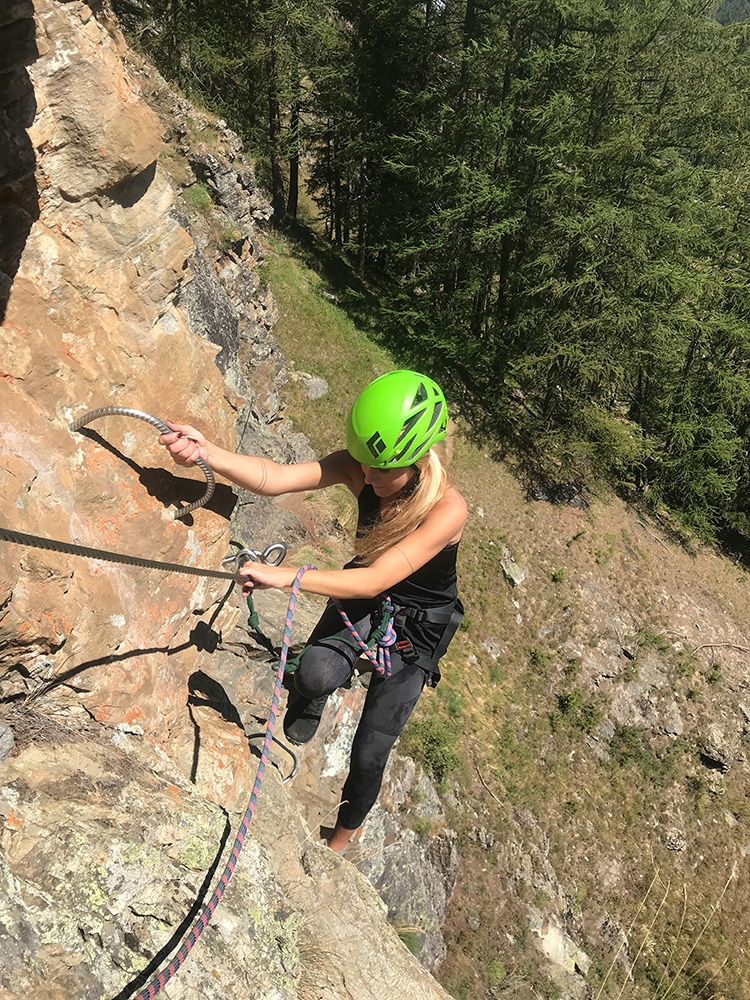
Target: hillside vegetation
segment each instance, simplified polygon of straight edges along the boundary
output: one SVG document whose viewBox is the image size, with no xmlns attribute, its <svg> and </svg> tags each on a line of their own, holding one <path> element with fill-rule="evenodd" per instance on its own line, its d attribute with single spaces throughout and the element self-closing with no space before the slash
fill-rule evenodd
<svg viewBox="0 0 750 1000">
<path fill-rule="evenodd" d="M 746 42 L 743 27 L 722 28 L 696 3 L 581 3 L 295 5 L 204 5 L 199 20 L 179 1 L 163 9 L 153 0 L 143 38 L 168 72 L 226 116 L 265 159 L 278 232 L 269 234 L 266 277 L 280 305 L 276 333 L 291 364 L 329 380 L 329 394 L 313 401 L 293 381 L 286 410 L 320 454 L 337 446 L 350 401 L 372 376 L 399 363 L 426 367 L 447 385 L 457 419 L 448 441 L 453 476 L 471 508 L 459 569 L 468 618 L 446 658 L 443 683 L 424 698 L 401 743 L 438 781 L 461 840 L 462 870 L 445 929 L 450 954 L 437 975 L 456 1000 L 574 996 L 571 977 L 556 979 L 538 952 L 560 936 L 580 973 L 578 995 L 602 1000 L 750 999 L 746 878 L 750 820 L 747 577 L 740 560 L 720 556 L 700 540 L 730 528 L 746 534 L 748 357 Z M 500 565 L 509 556 L 526 573 L 514 588 Z M 310 178 L 313 201 L 297 196 L 301 174 Z M 347 523 L 347 500 L 340 495 L 335 516 Z"/>
<path fill-rule="evenodd" d="M 746 571 L 706 547 L 686 548 L 656 521 L 634 512 L 612 494 L 578 496 L 563 505 L 528 498 L 512 460 L 502 459 L 459 420 L 449 440 L 452 475 L 470 504 L 470 518 L 461 552 L 461 586 L 469 617 L 445 660 L 444 679 L 434 694 L 425 694 L 400 746 L 425 764 L 442 788 L 461 838 L 462 871 L 444 931 L 450 952 L 437 977 L 457 1000 L 572 996 L 540 962 L 537 935 L 529 931 L 528 909 L 561 914 L 561 921 L 591 961 L 582 995 L 600 999 L 750 997 L 744 929 L 747 925 L 748 776 L 744 752 L 749 705 L 742 709 L 750 642 L 745 625 L 750 609 Z M 276 331 L 286 355 L 298 369 L 325 376 L 330 393 L 314 401 L 293 382 L 288 412 L 321 453 L 339 445 L 342 420 L 359 386 L 393 363 L 379 346 L 367 342 L 330 298 L 329 283 L 300 260 L 307 253 L 290 239 L 271 238 L 267 274 L 281 309 Z M 527 575 L 519 587 L 512 588 L 499 565 L 504 545 Z"/>
<path fill-rule="evenodd" d="M 184 0 L 115 0 L 115 6 L 166 75 L 225 117 L 261 157 L 279 228 L 298 217 L 303 196 L 314 199 L 326 238 L 379 293 L 373 301 L 351 294 L 345 302 L 392 350 L 435 373 L 475 426 L 512 445 L 534 475 L 555 473 L 581 481 L 604 480 L 653 509 L 670 508 L 683 524 L 709 538 L 725 528 L 748 532 L 748 297 L 749 60 L 747 23 L 720 26 L 703 0 L 656 0 L 484 3 L 477 0 L 374 0 L 356 5 L 340 0 L 203 0 L 199 7 Z"/>
</svg>

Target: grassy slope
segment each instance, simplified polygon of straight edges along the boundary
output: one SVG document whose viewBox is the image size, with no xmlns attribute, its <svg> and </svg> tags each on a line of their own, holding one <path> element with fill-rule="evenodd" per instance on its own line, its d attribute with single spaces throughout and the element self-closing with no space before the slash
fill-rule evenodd
<svg viewBox="0 0 750 1000">
<path fill-rule="evenodd" d="M 722 778 L 699 754 L 714 719 L 732 731 L 746 678 L 742 651 L 725 646 L 689 653 L 701 641 L 739 644 L 750 607 L 743 570 L 707 551 L 690 556 L 616 501 L 595 501 L 587 511 L 527 501 L 511 469 L 470 443 L 458 429 L 452 439 L 452 476 L 468 500 L 471 513 L 461 553 L 461 582 L 469 619 L 444 661 L 444 683 L 421 700 L 410 742 L 418 753 L 424 719 L 438 720 L 432 735 L 458 749 L 462 763 L 449 782 L 457 808 L 452 820 L 461 837 L 462 870 L 445 931 L 451 952 L 438 977 L 456 998 L 557 996 L 557 988 L 542 967 L 527 926 L 530 906 L 545 914 L 566 912 L 566 927 L 593 960 L 587 977 L 596 997 L 750 997 L 745 932 L 748 925 L 745 847 L 750 841 L 750 782 L 739 760 Z M 386 352 L 368 340 L 327 297 L 321 279 L 292 255 L 286 242 L 276 239 L 270 247 L 267 276 L 281 310 L 276 332 L 284 353 L 297 369 L 326 377 L 331 392 L 320 400 L 310 400 L 299 383 L 291 384 L 289 412 L 320 454 L 341 446 L 343 422 L 350 402 L 373 376 L 394 366 Z M 675 739 L 652 727 L 620 725 L 609 745 L 596 730 L 624 690 L 634 692 L 643 672 L 660 683 L 643 687 L 642 698 L 658 701 L 657 712 L 673 697 L 685 732 Z M 522 586 L 512 590 L 502 575 L 498 554 L 504 543 L 528 575 Z M 608 973 L 622 931 L 630 931 L 625 951 L 634 973 L 626 980 L 622 959 Z M 675 832 L 685 836 L 686 847 L 675 851 Z M 524 877 L 524 854 L 536 876 Z M 734 864 L 740 877 L 726 885 Z M 609 663 L 610 679 L 596 666 Z"/>
</svg>

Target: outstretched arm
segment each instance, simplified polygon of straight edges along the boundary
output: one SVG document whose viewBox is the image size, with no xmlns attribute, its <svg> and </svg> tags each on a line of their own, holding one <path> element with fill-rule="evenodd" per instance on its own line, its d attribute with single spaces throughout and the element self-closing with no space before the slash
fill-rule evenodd
<svg viewBox="0 0 750 1000">
<path fill-rule="evenodd" d="M 449 487 L 444 496 L 429 513 L 422 524 L 406 538 L 386 551 L 369 566 L 337 570 L 308 570 L 301 579 L 300 590 L 336 599 L 372 598 L 387 592 L 430 560 L 447 545 L 460 539 L 467 514 L 465 501 L 455 489 Z M 247 597 L 256 587 L 290 590 L 297 572 L 297 567 L 285 566 L 274 567 L 255 563 L 246 563 L 239 572 L 246 580 L 242 592 Z"/>
<path fill-rule="evenodd" d="M 361 468 L 346 451 L 336 452 L 319 461 L 282 465 L 264 457 L 242 455 L 226 450 L 207 440 L 203 434 L 192 427 L 166 421 L 172 432 L 160 435 L 159 442 L 166 447 L 177 464 L 187 468 L 193 466 L 199 457 L 204 459 L 214 472 L 240 486 L 260 495 L 277 496 L 281 494 L 323 488 L 338 483 L 346 485 L 356 493 L 361 487 Z"/>
</svg>

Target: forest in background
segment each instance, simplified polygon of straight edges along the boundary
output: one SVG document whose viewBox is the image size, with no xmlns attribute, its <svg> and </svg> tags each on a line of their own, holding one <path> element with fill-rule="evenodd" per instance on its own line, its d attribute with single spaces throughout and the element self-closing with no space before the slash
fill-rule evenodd
<svg viewBox="0 0 750 1000">
<path fill-rule="evenodd" d="M 294 226 L 302 189 L 317 203 L 321 237 L 370 288 L 368 327 L 406 364 L 425 367 L 439 380 L 474 428 L 520 457 L 530 478 L 590 484 L 605 480 L 626 496 L 710 539 L 728 530 L 750 538 L 750 231 L 747 202 L 750 185 L 750 22 L 719 23 L 716 3 L 697 0 L 384 0 L 116 0 L 114 5 L 125 25 L 167 77 L 230 122 L 265 169 L 277 227 Z"/>
</svg>

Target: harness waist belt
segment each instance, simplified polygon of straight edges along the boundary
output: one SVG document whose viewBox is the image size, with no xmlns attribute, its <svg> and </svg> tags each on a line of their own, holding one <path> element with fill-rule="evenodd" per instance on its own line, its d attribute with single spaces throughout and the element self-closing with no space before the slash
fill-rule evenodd
<svg viewBox="0 0 750 1000">
<path fill-rule="evenodd" d="M 453 616 L 456 606 L 456 600 L 448 604 L 429 609 L 408 607 L 399 607 L 394 618 L 395 625 L 404 625 L 408 619 L 414 622 L 424 622 L 432 624 L 446 624 L 450 622 Z"/>
</svg>

